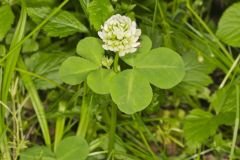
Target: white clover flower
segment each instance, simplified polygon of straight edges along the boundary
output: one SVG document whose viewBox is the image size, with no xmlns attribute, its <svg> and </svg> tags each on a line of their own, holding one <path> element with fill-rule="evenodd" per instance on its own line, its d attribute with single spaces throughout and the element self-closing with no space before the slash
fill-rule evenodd
<svg viewBox="0 0 240 160">
<path fill-rule="evenodd" d="M 141 30 L 136 28 L 137 26 L 135 21 L 130 21 L 132 20 L 128 17 L 117 14 L 111 17 L 105 22 L 103 26 L 101 26 L 101 31 L 98 32 L 99 37 L 103 40 L 103 49 L 108 50 L 119 53 L 119 56 L 123 56 L 127 54 L 136 52 L 137 48 L 140 46 L 140 42 L 138 42 L 139 38 L 141 34 Z"/>
</svg>

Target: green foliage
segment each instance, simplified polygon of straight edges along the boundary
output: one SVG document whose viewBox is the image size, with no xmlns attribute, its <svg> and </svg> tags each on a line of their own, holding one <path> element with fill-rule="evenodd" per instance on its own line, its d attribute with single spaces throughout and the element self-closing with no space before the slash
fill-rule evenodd
<svg viewBox="0 0 240 160">
<path fill-rule="evenodd" d="M 147 107 L 150 103 L 152 99 L 152 90 L 150 85 L 143 75 L 142 75 L 136 70 L 134 69 L 130 69 L 132 70 L 126 70 L 118 74 L 112 81 L 110 90 L 112 99 L 118 106 L 121 111 L 128 114 L 132 114 L 136 112 L 140 111 Z M 144 93 L 144 96 L 141 94 Z"/>
<path fill-rule="evenodd" d="M 68 137 L 63 140 L 58 146 L 56 150 L 56 160 L 84 160 L 87 158 L 89 151 L 88 142 L 87 144 L 86 140 L 78 136 L 71 136 L 73 137 Z"/>
<path fill-rule="evenodd" d="M 235 0 L 230 1 L 178 0 L 165 0 L 161 1 L 151 0 L 61 0 L 1 0 L 0 5 L 0 67 L 1 117 L 0 130 L 3 134 L 0 142 L 0 159 L 5 159 L 6 154 L 9 150 L 9 159 L 30 160 L 90 160 L 113 159 L 143 160 L 170 159 L 174 160 L 185 159 L 236 159 L 240 158 L 239 136 L 239 98 L 239 74 L 240 20 L 240 3 Z M 120 57 L 111 51 L 104 51 L 102 40 L 98 38 L 98 32 L 106 20 L 114 14 L 124 15 L 136 21 L 137 29 L 141 29 L 140 43 L 136 52 Z M 119 34 L 128 27 L 118 23 L 114 29 L 114 34 Z M 115 49 L 121 49 L 114 36 L 107 43 Z M 132 47 L 130 41 L 126 47 Z M 130 34 L 124 33 L 125 38 Z"/>
<path fill-rule="evenodd" d="M 200 61 L 197 59 L 200 58 L 196 56 L 196 54 L 190 52 L 183 54 L 183 58 L 185 66 L 186 73 L 182 81 L 175 87 L 174 88 L 175 93 L 181 95 L 188 95 L 202 97 L 206 98 L 209 96 L 207 95 L 200 95 L 199 92 L 204 91 L 204 90 L 209 92 L 207 86 L 214 82 L 212 81 L 211 77 L 208 74 L 212 72 L 212 68 L 213 68 L 206 60 Z"/>
<path fill-rule="evenodd" d="M 20 160 L 56 160 L 55 155 L 48 147 L 39 146 L 35 146 L 26 150 L 21 153 Z"/>
<path fill-rule="evenodd" d="M 157 86 L 157 87 L 165 89 L 170 88 L 178 84 L 183 78 L 185 73 L 183 60 L 181 58 L 177 53 L 170 49 L 166 48 L 159 48 L 149 51 L 151 48 L 151 40 L 146 36 L 142 36 L 141 46 L 135 54 L 137 56 L 130 56 L 123 60 L 132 65 L 133 69 L 123 71 L 115 75 L 111 70 L 103 69 L 99 69 L 104 52 L 98 39 L 90 37 L 80 40 L 77 46 L 77 54 L 84 58 L 75 57 L 71 57 L 64 61 L 60 69 L 60 74 L 63 81 L 72 85 L 81 83 L 87 78 L 88 86 L 95 92 L 99 94 L 105 94 L 110 93 L 113 100 L 118 106 L 121 111 L 128 114 L 132 114 L 146 108 L 151 102 L 153 93 L 149 82 Z M 142 92 L 144 92 L 144 96 L 142 96 Z"/>
<path fill-rule="evenodd" d="M 35 146 L 26 150 L 22 152 L 20 156 L 20 160 L 71 160 L 84 160 L 87 158 L 89 151 L 88 142 L 87 144 L 86 140 L 80 137 L 76 136 L 71 136 L 73 137 L 68 137 L 61 141 L 56 150 L 56 153 L 54 153 L 47 147 L 39 146 Z"/>
<path fill-rule="evenodd" d="M 70 57 L 62 63 L 62 65 L 59 72 L 62 80 L 66 83 L 73 85 L 79 84 L 84 81 L 87 77 L 87 76 L 90 72 L 99 68 L 100 67 L 96 64 L 86 59 L 74 56 Z"/>
<path fill-rule="evenodd" d="M 26 0 L 26 3 L 28 7 L 36 7 L 49 6 L 47 7 L 51 6 L 54 6 L 56 4 L 56 0 Z"/>
<path fill-rule="evenodd" d="M 236 103 L 237 99 L 236 94 L 236 90 L 234 85 L 228 85 L 223 88 L 219 90 L 212 96 L 211 105 L 210 107 L 214 109 L 217 114 L 231 112 L 236 112 Z"/>
<path fill-rule="evenodd" d="M 87 10 L 87 11 L 89 15 L 89 20 L 91 25 L 98 31 L 105 21 L 106 20 L 113 14 L 114 10 L 109 0 L 100 0 L 102 1 L 96 0 L 94 0 L 88 5 Z"/>
<path fill-rule="evenodd" d="M 75 33 L 80 32 L 88 32 L 88 30 L 74 15 L 67 11 L 62 10 L 54 17 L 50 19 L 48 23 L 43 27 L 43 30 L 49 35 L 47 36 L 56 37 L 64 37 L 75 34 Z M 28 13 L 34 22 L 38 24 L 39 23 L 50 14 L 52 10 L 50 8 L 46 7 L 43 7 L 39 8 L 28 8 Z"/>
<path fill-rule="evenodd" d="M 123 57 L 122 58 L 123 61 L 128 64 L 132 66 L 136 65 L 135 64 L 136 59 L 138 59 L 142 57 L 144 53 L 148 53 L 151 49 L 152 47 L 152 43 L 151 39 L 147 36 L 146 35 L 142 35 L 140 38 L 140 42 L 141 42 L 140 46 L 137 51 L 136 53 L 132 54 L 128 54 Z"/>
<path fill-rule="evenodd" d="M 99 39 L 92 37 L 88 37 L 81 40 L 80 40 L 77 46 L 77 48 L 76 50 L 78 55 L 91 61 L 101 66 L 102 62 L 102 58 L 104 53 L 104 51 L 101 45 L 101 41 Z"/>
<path fill-rule="evenodd" d="M 23 45 L 22 52 L 25 53 L 34 52 L 38 50 L 39 49 L 39 45 L 36 41 L 32 39 L 28 39 L 28 41 L 27 39 Z"/>
<path fill-rule="evenodd" d="M 165 89 L 171 88 L 179 83 L 183 78 L 185 74 L 184 63 L 181 57 L 177 53 L 172 50 L 168 48 L 161 47 L 152 50 L 147 54 L 142 57 L 136 61 L 135 62 L 134 67 L 140 71 L 151 83 L 160 88 Z"/>
<path fill-rule="evenodd" d="M 14 15 L 12 11 L 10 6 L 8 5 L 4 5 L 0 7 L 0 27 L 1 25 L 0 30 L 0 41 L 3 41 L 1 40 L 5 37 L 6 33 L 10 30 L 12 23 L 13 25 L 14 19 Z"/>
<path fill-rule="evenodd" d="M 218 124 L 215 120 L 213 115 L 210 113 L 202 110 L 197 109 L 192 111 L 191 112 L 186 118 L 186 120 L 184 124 L 184 133 L 187 140 L 189 146 L 198 147 L 200 147 L 201 144 L 207 140 L 207 138 L 215 133 L 218 126 Z"/>
<path fill-rule="evenodd" d="M 238 47 L 240 47 L 240 29 L 239 31 L 240 25 L 240 12 L 239 14 L 240 7 L 240 3 L 235 3 L 227 9 L 226 10 L 223 14 L 219 22 L 218 26 L 217 35 L 222 41 L 231 46 Z"/>
<path fill-rule="evenodd" d="M 28 70 L 36 74 L 44 77 L 54 81 L 58 83 L 59 84 L 63 83 L 62 82 L 59 75 L 59 70 L 60 66 L 64 60 L 68 57 L 69 57 L 69 53 L 59 52 L 52 53 L 46 52 L 38 52 L 34 54 L 31 57 L 26 59 L 26 63 Z M 39 89 L 48 89 L 56 87 L 48 82 L 47 81 L 36 78 L 33 78 L 35 86 Z"/>
<path fill-rule="evenodd" d="M 95 92 L 99 94 L 108 94 L 110 92 L 110 88 L 112 79 L 116 74 L 112 70 L 104 69 L 100 69 L 95 71 L 94 71 L 89 74 L 87 78 L 87 83 L 90 88 Z"/>
</svg>

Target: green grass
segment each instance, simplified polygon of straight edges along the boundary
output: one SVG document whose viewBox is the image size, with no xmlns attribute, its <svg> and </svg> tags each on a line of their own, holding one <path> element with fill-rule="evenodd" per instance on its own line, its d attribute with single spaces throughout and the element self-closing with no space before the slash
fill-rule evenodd
<svg viewBox="0 0 240 160">
<path fill-rule="evenodd" d="M 41 0 L 37 1 L 31 0 L 12 1 L 2 0 L 0 4 L 0 15 L 5 13 L 4 18 L 0 18 L 0 23 L 3 27 L 0 31 L 0 45 L 7 49 L 0 50 L 0 159 L 7 160 L 57 159 L 66 160 L 70 159 L 83 160 L 119 160 L 123 159 L 136 160 L 176 160 L 225 159 L 239 159 L 240 155 L 239 136 L 239 62 L 240 32 L 235 28 L 240 27 L 238 22 L 240 5 L 236 0 L 223 1 L 185 0 L 160 1 L 156 0 L 102 0 L 100 4 L 98 0 L 88 1 L 84 0 L 74 1 Z M 98 34 L 101 27 L 108 18 L 116 14 L 126 15 L 137 22 L 137 26 L 145 37 L 141 37 L 137 52 L 123 57 L 119 56 L 118 52 L 102 51 L 102 41 Z M 96 77 L 89 82 L 88 75 L 95 72 Z M 6 19 L 14 22 L 11 26 L 5 25 Z M 102 61 L 104 55 L 106 57 L 104 65 L 98 63 Z M 77 49 L 78 43 L 83 48 Z M 95 37 L 87 39 L 81 41 L 87 37 Z M 164 60 L 157 58 L 161 56 Z"/>
</svg>

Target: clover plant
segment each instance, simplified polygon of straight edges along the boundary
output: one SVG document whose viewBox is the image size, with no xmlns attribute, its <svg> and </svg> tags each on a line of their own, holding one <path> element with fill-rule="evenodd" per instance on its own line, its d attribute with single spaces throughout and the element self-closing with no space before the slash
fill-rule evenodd
<svg viewBox="0 0 240 160">
<path fill-rule="evenodd" d="M 150 103 L 153 96 L 152 85 L 162 89 L 169 89 L 181 82 L 185 74 L 184 63 L 180 55 L 171 49 L 166 47 L 152 48 L 152 43 L 149 37 L 145 35 L 140 36 L 141 30 L 136 28 L 136 23 L 126 16 L 114 15 L 102 25 L 102 30 L 98 32 L 101 39 L 93 37 L 86 37 L 78 42 L 76 51 L 78 56 L 72 56 L 65 60 L 60 68 L 60 75 L 62 80 L 66 83 L 72 85 L 76 85 L 86 81 L 89 88 L 94 92 L 98 94 L 110 94 L 113 101 L 117 105 L 119 110 L 127 114 L 133 114 L 146 108 Z M 113 52 L 109 55 L 115 57 L 113 64 L 109 67 L 104 66 L 103 60 L 107 50 Z M 119 63 L 119 59 L 126 63 L 127 67 L 122 66 L 122 63 Z"/>
</svg>

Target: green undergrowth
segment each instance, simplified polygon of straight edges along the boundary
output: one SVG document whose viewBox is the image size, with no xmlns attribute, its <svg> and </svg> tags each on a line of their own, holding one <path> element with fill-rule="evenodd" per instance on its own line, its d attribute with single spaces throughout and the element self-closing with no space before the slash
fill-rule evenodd
<svg viewBox="0 0 240 160">
<path fill-rule="evenodd" d="M 226 1 L 222 0 L 175 0 L 169 1 L 145 0 L 1 0 L 0 6 L 0 160 L 191 160 L 240 159 L 239 115 L 240 111 L 240 71 L 239 66 L 240 54 L 240 3 L 235 0 Z M 126 16 L 137 23 L 136 28 L 141 29 L 136 52 L 122 56 L 120 52 L 106 50 L 105 42 L 98 32 L 104 30 L 104 23 L 111 17 L 118 14 Z"/>
</svg>

